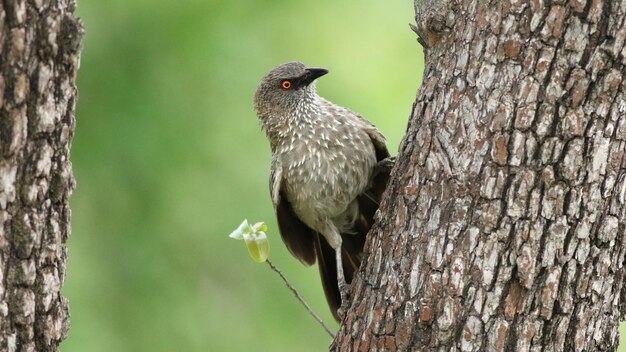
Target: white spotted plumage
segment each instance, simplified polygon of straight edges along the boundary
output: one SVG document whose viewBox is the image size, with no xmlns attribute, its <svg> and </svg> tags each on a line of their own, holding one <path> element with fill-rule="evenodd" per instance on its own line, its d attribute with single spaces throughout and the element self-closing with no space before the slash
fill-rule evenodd
<svg viewBox="0 0 626 352">
<path fill-rule="evenodd" d="M 345 303 L 345 280 L 342 263 L 342 235 L 361 235 L 357 241 L 345 239 L 352 243 L 349 274 L 351 278 L 358 265 L 364 237 L 373 220 L 371 205 L 365 216 L 361 211 L 358 198 L 371 187 L 374 168 L 379 160 L 388 156 L 384 137 L 373 125 L 354 112 L 334 104 L 317 94 L 314 80 L 328 71 L 321 69 L 309 69 L 297 61 L 277 66 L 263 78 L 256 91 L 254 101 L 256 113 L 270 142 L 272 153 L 272 163 L 270 177 L 270 189 L 283 239 L 291 252 L 305 264 L 312 264 L 315 260 L 314 256 L 325 256 L 318 240 L 316 249 L 308 247 L 315 245 L 309 241 L 317 235 L 307 235 L 312 230 L 322 235 L 334 250 L 337 275 L 335 280 L 338 284 L 341 301 Z M 326 282 L 325 291 L 330 304 L 334 295 Z M 291 89 L 284 89 L 284 81 L 292 82 Z M 324 281 L 322 262 L 319 258 L 321 275 Z M 376 206 L 378 200 L 370 197 Z M 378 190 L 377 199 L 383 194 Z"/>
</svg>

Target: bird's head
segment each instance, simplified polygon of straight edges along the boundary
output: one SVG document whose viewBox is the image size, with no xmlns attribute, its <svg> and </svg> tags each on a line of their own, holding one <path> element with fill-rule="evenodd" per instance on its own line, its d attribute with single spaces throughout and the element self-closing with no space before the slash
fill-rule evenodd
<svg viewBox="0 0 626 352">
<path fill-rule="evenodd" d="M 317 78 L 326 74 L 328 70 L 321 68 L 307 68 L 302 62 L 288 62 L 275 67 L 264 76 L 258 86 L 254 98 L 254 106 L 258 116 L 262 120 L 270 116 L 283 116 L 298 108 L 299 104 L 311 99 L 316 96 L 316 90 L 314 82 Z"/>
</svg>

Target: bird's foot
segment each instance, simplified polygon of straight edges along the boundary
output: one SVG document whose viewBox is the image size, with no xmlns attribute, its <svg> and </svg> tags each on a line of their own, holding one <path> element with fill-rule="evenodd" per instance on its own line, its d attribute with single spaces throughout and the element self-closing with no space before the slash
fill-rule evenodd
<svg viewBox="0 0 626 352">
<path fill-rule="evenodd" d="M 348 286 L 346 282 L 341 283 L 340 281 L 339 286 L 338 285 L 341 300 L 341 304 L 337 311 L 338 316 L 342 319 L 346 316 L 345 315 L 349 308 L 348 290 Z"/>
<path fill-rule="evenodd" d="M 335 251 L 336 255 L 337 273 L 337 279 L 339 294 L 340 294 L 341 304 L 337 312 L 340 319 L 343 319 L 349 307 L 348 292 L 349 287 L 345 279 L 345 277 L 342 262 L 341 249 L 340 244 Z"/>
<path fill-rule="evenodd" d="M 396 156 L 392 156 L 394 157 L 388 157 L 378 162 L 374 167 L 373 173 L 373 177 L 375 177 L 379 174 L 384 174 L 388 175 L 395 164 L 396 160 Z"/>
</svg>

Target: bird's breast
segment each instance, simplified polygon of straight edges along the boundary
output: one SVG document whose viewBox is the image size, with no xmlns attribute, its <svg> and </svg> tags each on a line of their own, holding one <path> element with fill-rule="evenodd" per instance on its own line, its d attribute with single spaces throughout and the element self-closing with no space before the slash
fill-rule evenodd
<svg viewBox="0 0 626 352">
<path fill-rule="evenodd" d="M 328 217 L 333 218 L 343 213 L 359 194 L 363 192 L 368 185 L 371 174 L 376 161 L 374 147 L 365 132 L 361 133 L 356 132 L 335 136 L 330 132 L 319 132 L 314 135 L 297 135 L 291 140 L 276 150 L 280 157 L 284 175 L 283 180 L 287 197 L 296 212 L 306 223 L 314 221 L 319 218 Z"/>
</svg>

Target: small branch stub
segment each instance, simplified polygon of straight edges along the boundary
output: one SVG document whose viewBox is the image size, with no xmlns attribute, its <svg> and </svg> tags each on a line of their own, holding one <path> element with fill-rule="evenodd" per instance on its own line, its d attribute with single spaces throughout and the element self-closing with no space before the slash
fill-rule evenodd
<svg viewBox="0 0 626 352">
<path fill-rule="evenodd" d="M 410 27 L 418 36 L 418 40 L 425 49 L 435 46 L 440 39 L 445 30 L 452 27 L 453 19 L 453 12 L 451 8 L 451 4 L 449 0 L 437 0 L 433 1 L 423 0 L 415 0 L 414 2 L 416 17 L 415 15 L 416 25 L 411 24 Z"/>
</svg>

